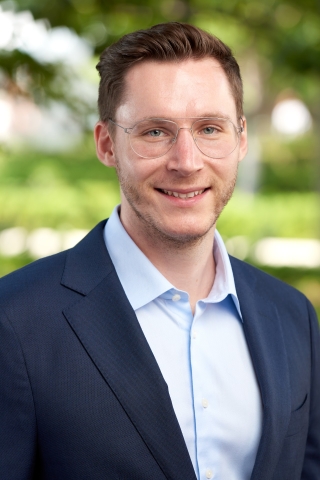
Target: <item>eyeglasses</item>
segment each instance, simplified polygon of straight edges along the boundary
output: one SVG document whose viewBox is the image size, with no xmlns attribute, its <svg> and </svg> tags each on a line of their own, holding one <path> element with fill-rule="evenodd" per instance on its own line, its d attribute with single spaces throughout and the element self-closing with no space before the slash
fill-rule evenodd
<svg viewBox="0 0 320 480">
<path fill-rule="evenodd" d="M 221 159 L 226 157 L 234 151 L 239 143 L 240 135 L 243 131 L 243 126 L 237 127 L 229 119 L 213 117 L 195 119 L 190 128 L 186 127 L 179 127 L 177 123 L 171 120 L 160 118 L 152 118 L 140 121 L 132 127 L 127 128 L 120 125 L 110 118 L 109 121 L 113 124 L 123 129 L 128 134 L 131 147 L 136 154 L 141 157 L 147 159 L 153 159 L 158 158 L 166 154 L 172 147 L 176 141 L 180 130 L 189 130 L 197 147 L 204 155 L 214 159 Z M 243 122 L 241 116 L 239 121 Z"/>
</svg>

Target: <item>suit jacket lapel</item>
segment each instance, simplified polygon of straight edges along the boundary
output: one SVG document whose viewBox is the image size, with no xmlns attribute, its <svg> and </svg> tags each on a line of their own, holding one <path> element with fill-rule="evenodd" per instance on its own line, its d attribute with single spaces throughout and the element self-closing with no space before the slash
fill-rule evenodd
<svg viewBox="0 0 320 480">
<path fill-rule="evenodd" d="M 189 455 L 177 420 L 171 402 L 167 386 L 138 322 L 135 314 L 125 295 L 105 247 L 102 234 L 103 224 L 99 224 L 81 243 L 69 252 L 62 284 L 84 295 L 81 299 L 63 312 L 87 352 L 105 380 L 111 388 L 167 478 L 174 480 L 181 478 L 195 480 L 195 475 Z"/>
<path fill-rule="evenodd" d="M 263 417 L 262 434 L 252 475 L 251 480 L 271 480 L 277 464 L 282 444 L 289 421 L 291 407 L 290 398 L 290 387 L 286 352 L 280 320 L 275 306 L 265 293 L 262 285 L 258 284 L 255 274 L 252 268 L 235 259 L 231 258 L 237 292 L 243 317 L 243 327 L 260 389 L 263 407 Z"/>
</svg>

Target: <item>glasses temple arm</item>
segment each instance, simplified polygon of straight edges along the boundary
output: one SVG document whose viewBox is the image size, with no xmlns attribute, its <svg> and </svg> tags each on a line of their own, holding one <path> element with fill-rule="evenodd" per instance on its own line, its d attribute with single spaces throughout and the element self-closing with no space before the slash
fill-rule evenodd
<svg viewBox="0 0 320 480">
<path fill-rule="evenodd" d="M 109 121 L 113 124 L 123 129 L 125 133 L 129 134 L 131 133 L 130 130 L 132 130 L 132 127 L 127 127 L 127 128 L 120 125 L 114 121 L 110 118 L 108 118 L 108 122 Z"/>
</svg>

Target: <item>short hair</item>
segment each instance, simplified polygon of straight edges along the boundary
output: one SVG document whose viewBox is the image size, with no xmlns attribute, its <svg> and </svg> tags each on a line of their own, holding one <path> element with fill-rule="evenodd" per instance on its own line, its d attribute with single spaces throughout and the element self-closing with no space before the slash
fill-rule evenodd
<svg viewBox="0 0 320 480">
<path fill-rule="evenodd" d="M 148 29 L 135 31 L 124 36 L 103 51 L 96 67 L 100 75 L 98 105 L 100 120 L 107 123 L 109 118 L 113 119 L 117 108 L 121 103 L 125 90 L 125 77 L 130 68 L 140 62 L 146 61 L 169 62 L 178 62 L 189 59 L 202 59 L 207 57 L 215 59 L 219 62 L 224 71 L 229 82 L 236 106 L 237 114 L 240 118 L 243 114 L 243 88 L 239 65 L 233 55 L 231 49 L 216 37 L 201 29 L 191 25 L 177 22 L 169 22 L 156 25 Z"/>
</svg>

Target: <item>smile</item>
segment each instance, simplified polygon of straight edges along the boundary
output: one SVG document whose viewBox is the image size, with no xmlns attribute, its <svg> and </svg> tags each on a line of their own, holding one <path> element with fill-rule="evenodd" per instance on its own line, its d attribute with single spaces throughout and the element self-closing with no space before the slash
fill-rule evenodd
<svg viewBox="0 0 320 480">
<path fill-rule="evenodd" d="M 203 193 L 206 190 L 204 189 L 186 193 L 181 193 L 173 191 L 166 190 L 162 189 L 161 191 L 167 195 L 176 197 L 177 198 L 185 199 L 186 198 L 192 198 Z"/>
</svg>

